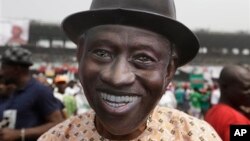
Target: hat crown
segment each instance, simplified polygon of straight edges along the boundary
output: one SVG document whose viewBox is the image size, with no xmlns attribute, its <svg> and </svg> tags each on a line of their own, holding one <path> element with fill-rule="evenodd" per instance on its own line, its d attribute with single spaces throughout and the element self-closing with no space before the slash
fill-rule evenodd
<svg viewBox="0 0 250 141">
<path fill-rule="evenodd" d="M 168 39 L 175 44 L 176 51 L 178 56 L 177 67 L 181 66 L 189 62 L 195 57 L 199 50 L 199 42 L 197 38 L 193 32 L 187 27 L 181 23 L 176 20 L 176 14 L 174 0 L 93 0 L 91 5 L 90 10 L 78 12 L 71 15 L 64 19 L 62 26 L 64 31 L 67 35 L 74 43 L 78 44 L 79 40 L 83 33 L 92 28 L 96 26 L 112 24 L 115 25 L 122 25 L 136 27 L 148 30 L 162 35 Z"/>
<path fill-rule="evenodd" d="M 6 49 L 4 53 L 2 54 L 1 61 L 7 63 L 25 65 L 29 66 L 33 64 L 32 61 L 32 53 L 28 50 L 21 47 L 8 47 L 10 48 Z"/>
<path fill-rule="evenodd" d="M 147 12 L 153 14 L 155 14 L 168 17 L 174 19 L 176 19 L 176 14 L 174 0 L 93 0 L 90 9 L 92 10 L 111 9 L 127 9 L 131 10 Z"/>
</svg>

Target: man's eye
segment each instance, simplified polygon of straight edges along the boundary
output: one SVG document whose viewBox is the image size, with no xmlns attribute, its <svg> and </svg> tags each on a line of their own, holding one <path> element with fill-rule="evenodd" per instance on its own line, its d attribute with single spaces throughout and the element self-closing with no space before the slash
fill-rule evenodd
<svg viewBox="0 0 250 141">
<path fill-rule="evenodd" d="M 156 61 L 152 58 L 148 56 L 144 55 L 140 55 L 136 57 L 135 56 L 134 60 L 139 63 L 143 63 L 148 64 Z"/>
<path fill-rule="evenodd" d="M 105 59 L 111 59 L 112 57 L 110 52 L 105 50 L 99 49 L 98 50 L 94 50 L 93 53 L 94 55 L 100 58 Z"/>
</svg>

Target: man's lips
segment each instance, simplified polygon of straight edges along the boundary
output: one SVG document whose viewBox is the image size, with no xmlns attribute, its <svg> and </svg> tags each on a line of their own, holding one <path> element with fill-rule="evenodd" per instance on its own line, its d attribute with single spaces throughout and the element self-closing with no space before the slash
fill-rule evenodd
<svg viewBox="0 0 250 141">
<path fill-rule="evenodd" d="M 122 95 L 115 94 L 111 94 L 106 92 L 100 92 L 100 98 L 101 98 L 105 108 L 106 109 L 109 111 L 113 113 L 123 113 L 129 110 L 135 106 L 139 101 L 141 98 L 140 96 L 136 95 L 123 95 L 126 93 L 122 93 Z M 119 94 L 121 94 L 120 92 Z"/>
<path fill-rule="evenodd" d="M 124 106 L 129 103 L 132 103 L 138 100 L 140 98 L 137 96 L 120 96 L 112 95 L 107 93 L 101 92 L 100 95 L 101 93 L 101 98 L 110 106 L 116 108 Z"/>
</svg>

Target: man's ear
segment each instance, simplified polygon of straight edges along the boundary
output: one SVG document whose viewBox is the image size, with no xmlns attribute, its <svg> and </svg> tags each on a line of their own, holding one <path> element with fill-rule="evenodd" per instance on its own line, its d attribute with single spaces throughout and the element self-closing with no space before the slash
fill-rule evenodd
<svg viewBox="0 0 250 141">
<path fill-rule="evenodd" d="M 80 38 L 78 41 L 77 48 L 76 57 L 77 55 L 77 61 L 80 62 L 80 60 L 81 60 L 84 49 L 83 45 L 84 47 L 84 38 Z"/>
</svg>

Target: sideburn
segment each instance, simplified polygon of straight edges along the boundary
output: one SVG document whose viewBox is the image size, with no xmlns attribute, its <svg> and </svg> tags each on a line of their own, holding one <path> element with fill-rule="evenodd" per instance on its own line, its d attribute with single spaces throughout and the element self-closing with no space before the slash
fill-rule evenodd
<svg viewBox="0 0 250 141">
<path fill-rule="evenodd" d="M 166 88 L 174 76 L 177 69 L 178 64 L 177 66 L 178 60 L 178 56 L 175 49 L 175 45 L 173 43 L 171 46 L 170 52 L 171 50 L 170 54 L 169 61 L 167 68 L 167 72 L 165 78 L 166 82 L 165 80 L 165 87 L 163 88 Z"/>
<path fill-rule="evenodd" d="M 84 49 L 83 51 L 84 46 L 83 48 L 85 42 L 84 37 L 80 37 L 78 41 L 77 47 L 77 51 L 76 54 L 78 63 L 80 63 L 80 61 L 82 57 L 82 56 Z"/>
</svg>

